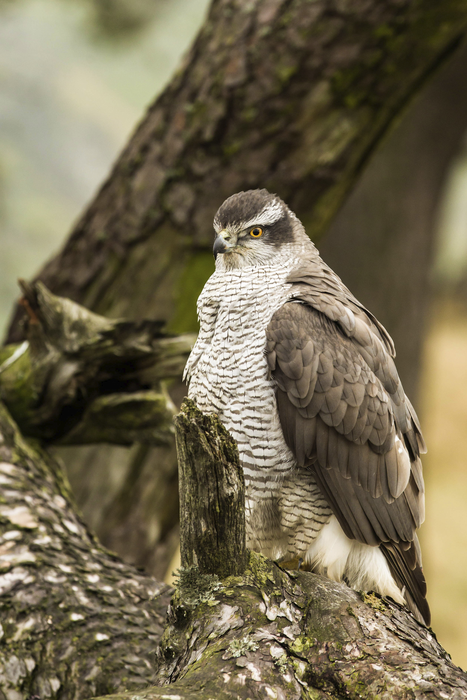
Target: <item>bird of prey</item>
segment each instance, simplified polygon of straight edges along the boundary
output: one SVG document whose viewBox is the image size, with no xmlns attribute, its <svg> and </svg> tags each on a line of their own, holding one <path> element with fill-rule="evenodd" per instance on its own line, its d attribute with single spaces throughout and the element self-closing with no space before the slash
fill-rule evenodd
<svg viewBox="0 0 467 700">
<path fill-rule="evenodd" d="M 203 412 L 215 412 L 237 442 L 246 485 L 247 546 L 279 562 L 300 564 L 335 581 L 344 581 L 355 590 L 371 590 L 407 605 L 419 621 L 429 625 L 430 616 L 416 530 L 424 520 L 424 489 L 420 453 L 426 451 L 417 416 L 402 387 L 394 362 L 395 351 L 392 339 L 378 320 L 358 301 L 322 259 L 298 218 L 279 197 L 263 189 L 236 193 L 223 203 L 214 218 L 216 268 L 198 299 L 200 332 L 185 369 L 190 396 Z"/>
</svg>

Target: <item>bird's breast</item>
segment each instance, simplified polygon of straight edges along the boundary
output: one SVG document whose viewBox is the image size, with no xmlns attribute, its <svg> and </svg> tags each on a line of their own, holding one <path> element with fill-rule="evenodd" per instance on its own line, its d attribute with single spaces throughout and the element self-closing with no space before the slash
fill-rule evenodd
<svg viewBox="0 0 467 700">
<path fill-rule="evenodd" d="M 285 443 L 278 416 L 274 386 L 269 376 L 265 354 L 266 330 L 273 313 L 290 298 L 290 286 L 286 282 L 289 266 L 281 266 L 271 271 L 246 270 L 215 273 L 208 282 L 200 298 L 198 305 L 202 331 L 207 338 L 191 377 L 189 395 L 195 399 L 200 409 L 207 412 L 216 412 L 236 440 L 247 479 L 262 470 L 291 469 L 293 458 Z"/>
</svg>

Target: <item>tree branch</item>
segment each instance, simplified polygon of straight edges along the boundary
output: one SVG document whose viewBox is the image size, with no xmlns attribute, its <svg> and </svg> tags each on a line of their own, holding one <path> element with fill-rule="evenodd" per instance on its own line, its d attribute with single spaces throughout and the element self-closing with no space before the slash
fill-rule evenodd
<svg viewBox="0 0 467 700">
<path fill-rule="evenodd" d="M 232 577 L 208 589 L 205 584 L 202 596 L 193 602 L 193 587 L 180 587 L 172 600 L 169 619 L 170 623 L 163 636 L 156 682 L 160 686 L 140 693 L 145 700 L 177 696 L 181 700 L 260 698 L 339 700 L 343 698 L 371 700 L 386 698 L 393 700 L 430 697 L 462 700 L 467 694 L 467 675 L 453 664 L 430 630 L 423 627 L 405 610 L 374 595 L 363 597 L 347 587 L 307 572 L 287 572 L 258 554 L 252 554 L 248 570 L 241 579 Z"/>
<path fill-rule="evenodd" d="M 162 324 L 157 321 L 130 322 L 103 318 L 70 301 L 51 294 L 42 283 L 29 284 L 21 282 L 24 295 L 23 302 L 28 314 L 28 341 L 19 346 L 8 346 L 0 352 L 0 396 L 25 434 L 50 443 L 70 445 L 103 442 L 128 445 L 137 441 L 157 445 L 169 445 L 173 438 L 173 417 L 176 409 L 160 382 L 180 375 L 194 340 L 194 336 L 168 337 L 162 332 Z"/>
</svg>

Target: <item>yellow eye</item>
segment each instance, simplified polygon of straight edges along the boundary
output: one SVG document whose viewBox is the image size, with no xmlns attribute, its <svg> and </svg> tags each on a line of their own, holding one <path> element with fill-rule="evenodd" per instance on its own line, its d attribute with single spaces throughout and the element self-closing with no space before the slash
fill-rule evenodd
<svg viewBox="0 0 467 700">
<path fill-rule="evenodd" d="M 259 238 L 263 233 L 263 229 L 260 227 L 256 227 L 251 230 L 250 231 L 250 235 L 255 238 Z"/>
</svg>

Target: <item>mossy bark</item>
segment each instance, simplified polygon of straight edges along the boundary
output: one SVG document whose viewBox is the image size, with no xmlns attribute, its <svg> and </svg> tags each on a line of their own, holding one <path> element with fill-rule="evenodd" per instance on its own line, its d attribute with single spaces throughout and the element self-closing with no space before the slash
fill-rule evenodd
<svg viewBox="0 0 467 700">
<path fill-rule="evenodd" d="M 28 310 L 28 340 L 17 346 L 6 346 L 0 353 L 0 396 L 25 435 L 35 437 L 48 444 L 67 444 L 111 443 L 128 446 L 136 442 L 169 446 L 173 440 L 173 419 L 175 407 L 161 383 L 179 375 L 185 363 L 195 336 L 167 337 L 162 331 L 160 322 L 148 321 L 138 323 L 106 319 L 69 300 L 51 294 L 42 283 L 22 284 L 25 295 L 23 301 Z"/>
<path fill-rule="evenodd" d="M 422 626 L 404 609 L 374 595 L 363 597 L 343 584 L 334 583 L 308 572 L 288 572 L 257 554 L 251 553 L 248 568 L 243 577 L 230 577 L 221 582 L 201 581 L 203 594 L 193 597 L 194 577 L 188 587 L 180 586 L 171 602 L 168 626 L 164 633 L 158 657 L 159 667 L 155 677 L 156 686 L 137 694 L 145 700 L 176 698 L 180 700 L 229 700 L 274 698 L 281 700 L 396 700 L 431 698 L 459 700 L 467 695 L 467 675 L 453 664 L 430 630 Z M 129 700 L 130 696 L 118 693 L 107 700 Z"/>
<path fill-rule="evenodd" d="M 62 251 L 42 271 L 40 277 L 53 292 L 66 296 L 106 315 L 140 318 L 155 316 L 170 321 L 173 332 L 193 331 L 197 327 L 193 301 L 213 266 L 210 256 L 213 214 L 225 197 L 243 188 L 266 187 L 279 193 L 303 220 L 311 237 L 320 237 L 373 151 L 401 110 L 463 38 L 467 24 L 466 0 L 380 2 L 376 0 L 333 1 L 327 0 L 255 0 L 245 3 L 234 0 L 213 0 L 205 24 L 177 74 L 161 96 L 152 105 L 99 193 L 75 228 Z M 19 340 L 20 330 L 15 321 L 9 340 Z"/>
</svg>

